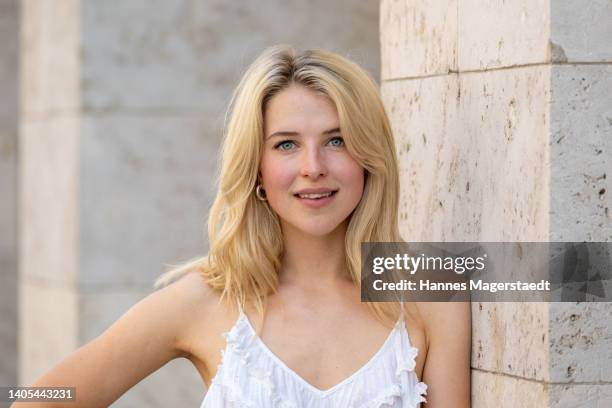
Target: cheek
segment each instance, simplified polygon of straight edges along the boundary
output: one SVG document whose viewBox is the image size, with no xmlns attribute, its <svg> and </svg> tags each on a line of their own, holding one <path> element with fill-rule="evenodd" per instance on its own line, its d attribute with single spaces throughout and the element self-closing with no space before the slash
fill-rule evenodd
<svg viewBox="0 0 612 408">
<path fill-rule="evenodd" d="M 359 199 L 363 192 L 365 175 L 365 171 L 354 159 L 350 158 L 350 159 L 343 161 L 342 165 L 337 168 L 338 173 L 343 185 L 350 190 L 350 195 L 355 198 Z"/>
<path fill-rule="evenodd" d="M 280 195 L 289 191 L 292 184 L 293 176 L 287 171 L 287 167 L 281 163 L 266 162 L 262 162 L 261 170 L 263 185 L 267 195 L 272 198 L 277 197 Z"/>
</svg>

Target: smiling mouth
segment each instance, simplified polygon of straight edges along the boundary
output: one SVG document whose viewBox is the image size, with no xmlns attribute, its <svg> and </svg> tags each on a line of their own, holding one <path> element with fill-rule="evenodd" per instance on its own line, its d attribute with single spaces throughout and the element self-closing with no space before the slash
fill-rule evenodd
<svg viewBox="0 0 612 408">
<path fill-rule="evenodd" d="M 293 194 L 296 198 L 313 200 L 314 201 L 334 196 L 337 192 L 339 190 L 336 190 L 329 193 L 325 193 L 323 194 L 319 193 L 315 194 L 316 193 L 306 194 Z"/>
</svg>

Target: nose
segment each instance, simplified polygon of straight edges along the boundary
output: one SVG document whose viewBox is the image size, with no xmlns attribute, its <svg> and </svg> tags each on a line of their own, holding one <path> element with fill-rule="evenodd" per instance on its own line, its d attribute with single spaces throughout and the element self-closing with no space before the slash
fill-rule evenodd
<svg viewBox="0 0 612 408">
<path fill-rule="evenodd" d="M 303 156 L 301 162 L 301 175 L 316 179 L 327 174 L 327 170 L 326 159 L 324 153 L 320 151 L 317 147 L 308 147 L 303 150 Z"/>
</svg>

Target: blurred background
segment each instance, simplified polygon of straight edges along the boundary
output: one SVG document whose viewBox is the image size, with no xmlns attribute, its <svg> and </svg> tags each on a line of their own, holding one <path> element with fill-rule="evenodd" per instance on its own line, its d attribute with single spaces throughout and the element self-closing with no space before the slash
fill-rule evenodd
<svg viewBox="0 0 612 408">
<path fill-rule="evenodd" d="M 224 116 L 232 91 L 247 66 L 266 47 L 279 43 L 331 49 L 358 62 L 378 81 L 394 130 L 401 168 L 400 233 L 409 241 L 612 241 L 612 205 L 609 182 L 612 171 L 612 0 L 505 1 L 501 0 L 335 0 L 291 1 L 155 0 L 0 0 L 0 385 L 27 385 L 72 351 L 100 334 L 130 307 L 152 291 L 152 282 L 169 266 L 207 252 L 206 217 L 213 198 Z M 483 304 L 473 304 L 472 394 L 474 407 L 537 407 L 612 406 L 612 306 L 608 303 L 570 304 Z M 187 360 L 175 360 L 127 392 L 112 407 L 199 406 L 206 388 Z"/>
</svg>

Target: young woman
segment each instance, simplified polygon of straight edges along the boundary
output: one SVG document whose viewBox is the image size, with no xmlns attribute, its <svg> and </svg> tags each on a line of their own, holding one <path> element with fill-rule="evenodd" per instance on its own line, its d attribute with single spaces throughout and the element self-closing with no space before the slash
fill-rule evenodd
<svg viewBox="0 0 612 408">
<path fill-rule="evenodd" d="M 109 405 L 132 386 L 173 358 L 186 357 L 193 363 L 209 388 L 201 407 L 417 407 L 427 398 L 427 408 L 469 407 L 470 392 L 470 309 L 468 303 L 360 303 L 360 242 L 401 241 L 397 223 L 399 188 L 398 165 L 391 129 L 375 82 L 353 62 L 330 52 L 315 50 L 299 53 L 288 45 L 267 49 L 246 72 L 233 96 L 223 145 L 219 192 L 210 211 L 208 227 L 210 250 L 207 256 L 193 261 L 162 278 L 160 284 L 170 284 L 141 301 L 98 338 L 77 351 L 37 381 L 36 386 L 76 386 L 78 402 L 69 406 L 97 407 Z"/>
</svg>

